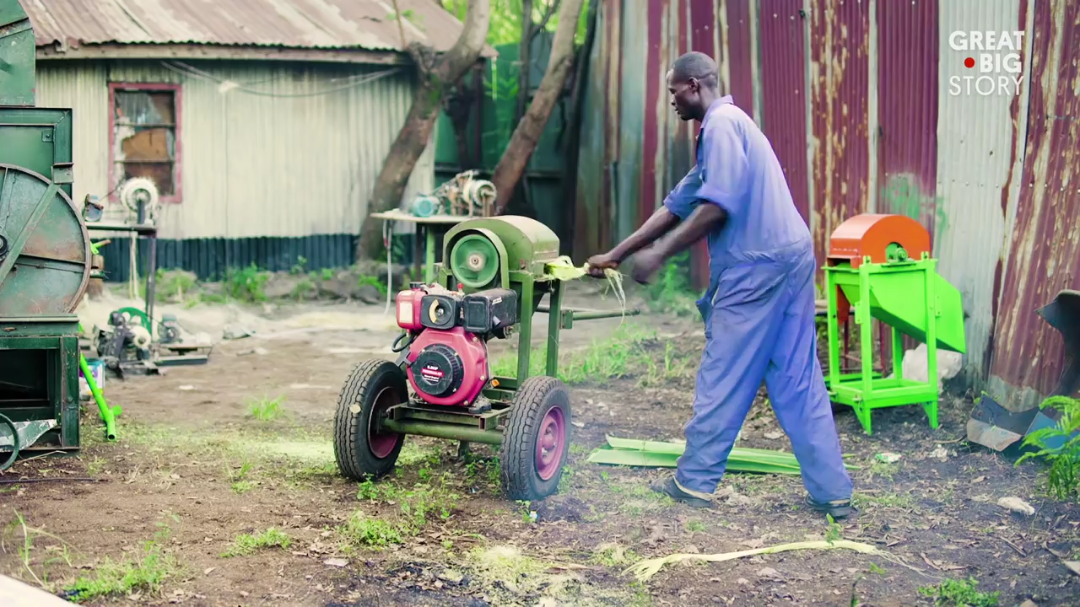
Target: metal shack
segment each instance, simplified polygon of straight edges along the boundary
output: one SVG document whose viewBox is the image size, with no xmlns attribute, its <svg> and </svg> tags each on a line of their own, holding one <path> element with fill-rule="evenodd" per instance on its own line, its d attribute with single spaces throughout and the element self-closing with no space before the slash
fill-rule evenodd
<svg viewBox="0 0 1080 607">
<path fill-rule="evenodd" d="M 74 117 L 74 164 L 79 168 L 72 199 L 81 202 L 88 193 L 110 199 L 105 209 L 119 210 L 118 186 L 131 177 L 149 177 L 159 188 L 157 265 L 190 270 L 205 278 L 254 262 L 270 270 L 288 269 L 305 257 L 308 269 L 349 265 L 374 181 L 411 105 L 416 70 L 403 50 L 402 36 L 444 52 L 454 44 L 463 24 L 431 0 L 399 0 L 400 24 L 389 4 L 378 0 L 307 0 L 299 3 L 274 0 L 157 0 L 153 2 L 124 2 L 120 0 L 20 0 L 34 27 L 37 51 L 37 105 L 72 108 Z M 110 280 L 128 280 L 129 240 L 121 237 L 109 247 L 105 268 Z M 415 169 L 408 194 L 433 188 L 434 165 L 432 145 Z"/>
</svg>

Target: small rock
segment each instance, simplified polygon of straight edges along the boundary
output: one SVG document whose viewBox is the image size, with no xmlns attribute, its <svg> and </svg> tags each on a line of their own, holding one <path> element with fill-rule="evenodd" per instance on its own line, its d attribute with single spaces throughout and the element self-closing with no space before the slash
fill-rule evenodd
<svg viewBox="0 0 1080 607">
<path fill-rule="evenodd" d="M 370 284 L 362 284 L 353 293 L 354 298 L 366 304 L 373 305 L 385 301 L 385 296 L 380 292 L 378 288 Z"/>
<path fill-rule="evenodd" d="M 342 568 L 348 565 L 348 560 L 339 558 L 332 558 L 325 561 L 324 560 L 324 564 L 335 567 Z"/>
<path fill-rule="evenodd" d="M 464 574 L 451 569 L 445 569 L 438 575 L 438 579 L 451 584 L 460 584 L 464 578 Z"/>
<path fill-rule="evenodd" d="M 758 571 L 757 574 L 760 577 L 779 581 L 784 579 L 778 571 L 774 569 L 769 567 L 765 567 Z"/>
<path fill-rule="evenodd" d="M 1028 599 L 1019 605 L 1019 607 L 1037 607 L 1037 604 L 1032 601 L 1033 600 Z"/>
<path fill-rule="evenodd" d="M 1063 561 L 1063 564 L 1073 573 L 1080 576 L 1080 561 Z"/>
<path fill-rule="evenodd" d="M 249 596 L 249 593 L 245 591 L 240 591 L 239 593 L 242 597 L 246 597 Z"/>
<path fill-rule="evenodd" d="M 204 570 L 204 575 L 208 575 L 216 569 L 215 567 L 211 567 Z"/>
<path fill-rule="evenodd" d="M 227 340 L 235 340 L 249 337 L 254 335 L 256 331 L 237 325 L 228 325 L 223 330 L 223 338 Z"/>
<path fill-rule="evenodd" d="M 947 450 L 943 446 L 939 445 L 936 449 L 929 454 L 929 457 L 932 458 L 938 459 L 942 461 L 946 461 L 949 455 Z"/>
<path fill-rule="evenodd" d="M 783 435 L 782 431 L 774 431 L 770 432 L 766 432 L 763 436 L 767 439 L 774 440 L 781 438 Z"/>
<path fill-rule="evenodd" d="M 750 584 L 749 580 L 748 580 L 744 578 L 738 578 L 737 580 L 737 584 L 742 585 L 748 585 Z"/>
<path fill-rule="evenodd" d="M 178 387 L 179 390 L 184 391 L 190 391 L 195 389 L 195 386 L 191 385 L 182 385 Z"/>
<path fill-rule="evenodd" d="M 269 354 L 269 351 L 261 347 L 257 347 L 252 349 L 243 351 L 237 353 L 237 356 L 255 355 L 262 356 Z"/>
<path fill-rule="evenodd" d="M 1017 497 L 1002 497 L 997 502 L 998 506 L 1008 510 L 1030 516 L 1035 513 L 1035 509 L 1025 501 Z"/>
</svg>

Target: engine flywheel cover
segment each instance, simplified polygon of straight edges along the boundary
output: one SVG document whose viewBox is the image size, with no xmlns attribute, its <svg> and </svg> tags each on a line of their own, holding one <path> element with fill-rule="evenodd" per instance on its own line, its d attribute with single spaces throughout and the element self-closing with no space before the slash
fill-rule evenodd
<svg viewBox="0 0 1080 607">
<path fill-rule="evenodd" d="M 463 362 L 458 353 L 452 348 L 443 344 L 434 344 L 423 349 L 412 364 L 417 389 L 431 396 L 442 397 L 456 392 L 461 386 L 464 374 Z"/>
</svg>

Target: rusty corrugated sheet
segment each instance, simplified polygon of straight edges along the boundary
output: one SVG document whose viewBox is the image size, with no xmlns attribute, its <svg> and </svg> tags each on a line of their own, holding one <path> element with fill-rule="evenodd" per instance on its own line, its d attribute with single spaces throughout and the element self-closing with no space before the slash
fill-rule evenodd
<svg viewBox="0 0 1080 607">
<path fill-rule="evenodd" d="M 1026 2 L 1019 0 L 952 0 L 939 3 L 938 115 L 936 143 L 937 161 L 933 253 L 939 259 L 938 272 L 960 290 L 966 315 L 965 327 L 967 346 L 965 373 L 973 384 L 980 385 L 986 379 L 989 367 L 1005 243 L 1007 239 L 1007 207 L 1015 208 L 1018 197 L 1028 97 L 1025 85 L 1021 95 L 960 95 L 952 85 L 973 73 L 963 64 L 969 53 L 951 49 L 948 39 L 952 32 L 1025 30 L 1027 18 Z"/>
<path fill-rule="evenodd" d="M 751 58 L 753 51 L 751 44 L 753 37 L 751 33 L 750 0 L 719 0 L 720 5 L 717 9 L 718 17 L 723 18 L 726 26 L 724 48 L 728 53 L 721 59 L 725 62 L 721 70 L 729 75 L 729 91 L 737 105 L 753 118 L 758 119 L 754 114 L 754 77 Z"/>
<path fill-rule="evenodd" d="M 796 206 L 809 226 L 809 184 L 808 180 L 806 107 L 807 102 L 806 83 L 805 19 L 801 15 L 804 0 L 778 0 L 760 15 L 763 112 L 761 123 L 783 169 Z"/>
<path fill-rule="evenodd" d="M 1063 364 L 1063 345 L 1060 335 L 1035 314 L 1036 309 L 1052 301 L 1060 289 L 1080 287 L 1080 254 L 1080 137 L 1080 67 L 1080 3 L 1054 0 L 1034 2 L 1029 120 L 1019 202 L 1012 229 L 994 340 L 995 350 L 990 373 L 1011 390 L 1010 406 L 1031 405 L 1054 388 Z"/>
<path fill-rule="evenodd" d="M 612 0 L 601 0 L 597 7 L 597 18 L 595 39 L 589 57 L 589 77 L 585 82 L 585 95 L 580 136 L 575 209 L 574 254 L 583 260 L 588 256 L 606 250 L 612 244 L 601 231 L 601 226 L 610 225 L 607 213 L 609 184 L 606 167 L 606 110 L 608 91 L 608 57 L 610 53 L 610 34 L 612 27 L 611 10 Z"/>
<path fill-rule="evenodd" d="M 939 53 L 938 0 L 928 0 L 917 3 L 880 1 L 876 3 L 878 114 L 877 126 L 878 182 L 877 212 L 902 214 L 916 219 L 932 232 L 934 228 L 937 156 L 938 68 Z"/>
<path fill-rule="evenodd" d="M 868 192 L 868 84 L 869 2 L 813 3 L 811 17 L 811 81 L 813 170 L 811 185 L 813 189 L 811 219 L 819 265 L 824 262 L 829 237 L 833 229 L 849 217 L 864 211 Z"/>
<path fill-rule="evenodd" d="M 353 48 L 388 51 L 404 51 L 397 21 L 389 18 L 393 11 L 391 3 L 374 0 L 142 0 L 136 2 L 117 0 L 20 0 L 33 23 L 38 46 L 56 45 L 62 49 L 93 44 L 120 43 L 236 45 L 299 48 Z M 406 38 L 410 41 L 419 41 L 440 51 L 448 50 L 458 38 L 462 24 L 433 0 L 396 0 L 402 13 L 412 12 L 414 19 L 403 19 Z"/>
</svg>

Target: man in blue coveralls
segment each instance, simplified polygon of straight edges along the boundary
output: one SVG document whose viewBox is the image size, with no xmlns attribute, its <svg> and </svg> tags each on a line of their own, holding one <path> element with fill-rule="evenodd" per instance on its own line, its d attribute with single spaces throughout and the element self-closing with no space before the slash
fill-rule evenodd
<svg viewBox="0 0 1080 607">
<path fill-rule="evenodd" d="M 710 255 L 709 289 L 697 305 L 705 321 L 706 344 L 698 373 L 692 418 L 685 428 L 686 449 L 673 476 L 653 485 L 653 489 L 696 507 L 712 507 L 712 496 L 725 471 L 726 460 L 763 380 L 776 416 L 791 441 L 808 494 L 805 502 L 815 510 L 842 519 L 851 513 L 852 482 L 844 466 L 829 399 L 817 355 L 814 279 L 816 264 L 810 232 L 795 207 L 781 167 L 766 137 L 750 117 L 718 92 L 718 66 L 702 53 L 687 53 L 676 61 L 666 77 L 674 109 L 681 119 L 700 121 L 695 165 L 641 228 L 607 253 L 587 260 L 595 277 L 635 254 L 632 275 L 637 282 L 646 283 L 667 259 L 707 236 Z"/>
</svg>

